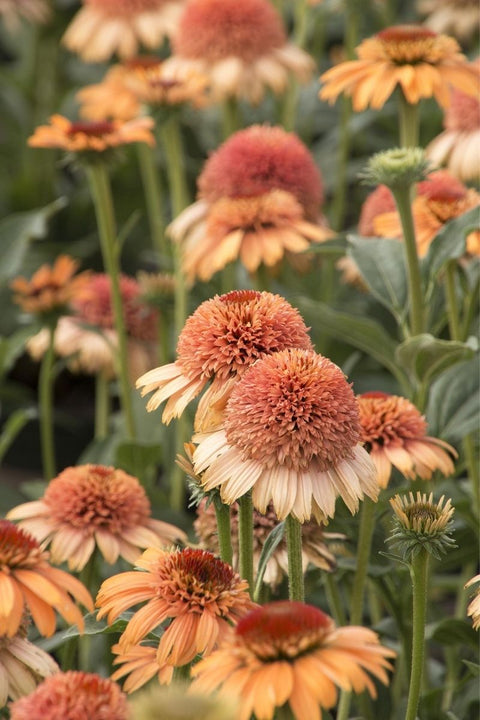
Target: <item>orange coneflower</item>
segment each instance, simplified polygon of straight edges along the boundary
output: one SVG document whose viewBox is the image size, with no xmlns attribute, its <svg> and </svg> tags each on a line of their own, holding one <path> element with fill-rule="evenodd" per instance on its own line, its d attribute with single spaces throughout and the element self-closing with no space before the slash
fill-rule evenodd
<svg viewBox="0 0 480 720">
<path fill-rule="evenodd" d="M 173 679 L 174 666 L 158 660 L 158 646 L 148 645 L 141 643 L 125 647 L 120 644 L 112 645 L 112 651 L 115 656 L 112 664 L 121 666 L 112 675 L 112 680 L 118 681 L 128 675 L 123 684 L 123 692 L 133 693 L 155 677 L 161 685 L 169 685 Z"/>
<path fill-rule="evenodd" d="M 440 105 L 447 107 L 450 102 L 450 88 L 456 87 L 471 95 L 476 94 L 478 82 L 474 71 L 467 62 L 456 40 L 444 35 L 439 35 L 425 27 L 417 25 L 400 25 L 386 28 L 374 36 L 363 41 L 357 48 L 358 59 L 341 63 L 320 76 L 324 84 L 319 98 L 334 102 L 342 92 L 352 97 L 354 111 L 361 111 L 368 107 L 380 109 L 399 85 L 407 101 L 412 104 L 417 104 L 421 98 L 434 97 Z"/>
<path fill-rule="evenodd" d="M 221 413 L 232 388 L 246 369 L 262 356 L 289 347 L 311 348 L 311 343 L 305 324 L 298 311 L 279 295 L 251 290 L 241 290 L 228 293 L 203 302 L 187 320 L 178 340 L 177 349 L 177 360 L 173 363 L 152 370 L 138 379 L 136 386 L 142 388 L 142 396 L 155 390 L 146 407 L 150 411 L 157 409 L 164 400 L 169 398 L 161 419 L 167 424 L 174 417 L 180 416 L 188 403 L 198 395 L 209 382 L 211 383 L 201 400 L 197 414 L 196 429 L 205 429 L 205 423 L 216 423 L 211 413 Z"/>
<path fill-rule="evenodd" d="M 56 354 L 67 359 L 68 366 L 72 371 L 90 374 L 103 373 L 108 380 L 116 376 L 116 359 L 118 343 L 118 337 L 114 326 L 110 278 L 102 273 L 92 273 L 85 284 L 72 300 L 71 305 L 74 314 L 60 318 L 55 332 L 54 345 Z M 140 285 L 132 278 L 122 275 L 119 280 L 124 318 L 127 334 L 127 346 L 129 357 L 129 368 L 132 381 L 155 362 L 157 349 L 158 312 L 142 301 Z M 27 341 L 27 349 L 34 359 L 39 360 L 45 353 L 48 342 L 48 334 L 43 330 Z"/>
<path fill-rule="evenodd" d="M 376 501 L 378 489 L 375 467 L 360 443 L 360 427 L 357 404 L 352 390 L 341 370 L 329 360 L 311 350 L 288 349 L 259 359 L 235 386 L 226 407 L 223 429 L 194 438 L 199 444 L 193 455 L 195 473 L 203 473 L 201 481 L 205 490 L 219 488 L 223 502 L 230 504 L 253 488 L 253 504 L 261 512 L 265 512 L 271 501 L 278 519 L 283 519 L 290 513 L 303 523 L 313 516 L 320 522 L 334 516 L 336 496 L 341 496 L 351 512 L 356 512 L 365 494 Z"/>
<path fill-rule="evenodd" d="M 253 611 L 243 618 L 217 651 L 197 664 L 191 671 L 195 678 L 191 689 L 209 692 L 219 689 L 221 695 L 232 695 L 238 699 L 240 706 L 239 720 L 249 720 L 252 714 L 262 720 L 272 720 L 276 708 L 288 703 L 296 720 L 321 720 L 321 708 L 329 709 L 335 705 L 337 698 L 337 686 L 344 690 L 359 693 L 367 689 L 372 697 L 376 697 L 376 688 L 368 674 L 372 675 L 383 683 L 388 684 L 387 670 L 393 669 L 388 659 L 396 656 L 395 652 L 380 645 L 377 634 L 362 627 L 336 627 L 332 619 L 316 607 L 293 601 L 280 601 L 267 604 Z"/>
<path fill-rule="evenodd" d="M 151 132 L 154 122 L 151 118 L 145 117 L 134 119 L 128 122 L 123 122 L 119 120 L 85 121 L 73 122 L 58 114 L 50 117 L 50 124 L 37 127 L 34 133 L 28 140 L 29 146 L 39 148 L 56 148 L 75 153 L 101 153 L 115 147 L 138 142 L 144 142 L 152 146 L 156 143 Z"/>
<path fill-rule="evenodd" d="M 30 533 L 44 546 L 50 544 L 51 561 L 57 564 L 68 561 L 69 569 L 79 571 L 84 567 L 97 546 L 107 562 L 113 565 L 120 555 L 132 564 L 146 547 L 159 547 L 186 538 L 185 533 L 178 528 L 150 517 L 150 503 L 144 490 L 136 478 L 119 469 L 97 465 L 87 465 L 66 468 L 49 483 L 42 499 L 22 504 L 12 509 L 7 516 L 10 520 L 20 520 L 20 527 Z"/>
<path fill-rule="evenodd" d="M 122 57 L 133 57 L 137 52 L 140 44 L 153 49 L 160 46 L 165 36 L 169 36 L 176 31 L 180 14 L 184 0 L 83 0 L 83 6 L 69 25 L 63 37 L 63 42 L 71 51 L 76 52 L 86 61 L 93 62 L 107 60 L 115 53 Z"/>
<path fill-rule="evenodd" d="M 50 9 L 47 0 L 0 0 L 0 20 L 4 23 L 7 30 L 12 33 L 18 30 L 22 17 L 29 23 L 43 23 L 47 21 L 50 15 Z"/>
<path fill-rule="evenodd" d="M 60 672 L 48 678 L 38 686 L 34 692 L 10 705 L 10 714 L 11 720 L 71 720 L 83 718 L 90 720 L 127 720 L 130 716 L 126 696 L 120 689 L 117 684 L 96 674 L 77 671 Z"/>
<path fill-rule="evenodd" d="M 311 243 L 325 240 L 333 234 L 325 225 L 321 210 L 323 199 L 322 178 L 309 151 L 294 133 L 288 133 L 283 128 L 255 125 L 233 134 L 208 160 L 198 180 L 198 200 L 181 213 L 170 226 L 171 237 L 182 244 L 183 268 L 191 282 L 195 279 L 208 280 L 213 274 L 238 257 L 250 273 L 256 271 L 260 264 L 272 266 L 278 263 L 286 252 L 291 256 L 308 249 Z"/>
<path fill-rule="evenodd" d="M 138 570 L 119 574 L 104 581 L 97 596 L 98 620 L 107 615 L 108 623 L 112 623 L 127 608 L 145 601 L 146 605 L 135 612 L 119 640 L 120 647 L 126 650 L 146 637 L 150 631 L 166 621 L 171 621 L 160 639 L 157 653 L 157 663 L 181 666 L 191 662 L 198 653 L 209 653 L 221 639 L 232 623 L 236 622 L 255 606 L 248 595 L 248 585 L 231 567 L 209 552 L 188 548 L 183 550 L 167 551 L 149 547 L 136 562 Z"/>
<path fill-rule="evenodd" d="M 367 392 L 357 397 L 362 431 L 362 440 L 377 468 L 379 484 L 383 488 L 387 487 L 393 465 L 406 477 L 413 480 L 417 478 L 430 479 L 434 471 L 439 470 L 446 476 L 454 474 L 454 467 L 450 454 L 457 458 L 456 450 L 444 441 L 426 435 L 427 425 L 425 418 L 411 402 L 405 398 L 380 392 Z"/>
<path fill-rule="evenodd" d="M 289 75 L 293 74 L 300 81 L 308 81 L 314 68 L 314 61 L 308 54 L 288 41 L 281 17 L 268 0 L 191 0 L 186 5 L 179 21 L 178 30 L 172 39 L 173 55 L 167 62 L 172 71 L 194 70 L 208 76 L 213 94 L 218 99 L 235 96 L 244 98 L 257 104 L 262 98 L 266 87 L 270 88 L 277 94 L 282 93 L 287 86 Z"/>
<path fill-rule="evenodd" d="M 50 566 L 47 560 L 49 555 L 42 550 L 37 540 L 8 520 L 0 520 L 0 634 L 12 637 L 17 633 L 22 621 L 23 613 L 26 606 L 41 635 L 50 636 L 56 631 L 55 610 L 69 623 L 74 623 L 83 632 L 84 622 L 82 614 L 69 595 L 82 603 L 88 610 L 93 611 L 93 604 L 89 593 L 82 583 L 68 573 Z"/>
<path fill-rule="evenodd" d="M 88 281 L 88 273 L 82 273 L 75 275 L 79 265 L 78 261 L 67 255 L 60 255 L 51 266 L 45 264 L 40 267 L 29 280 L 21 276 L 14 279 L 10 284 L 14 292 L 14 301 L 20 305 L 23 310 L 30 313 L 43 314 L 54 312 L 65 312 L 78 292 L 83 288 Z"/>
<path fill-rule="evenodd" d="M 473 628 L 477 631 L 480 627 L 480 586 L 476 588 L 475 593 L 467 608 L 467 615 L 472 618 Z M 473 585 L 480 583 L 480 573 L 470 579 L 465 585 L 465 589 Z"/>
<path fill-rule="evenodd" d="M 477 0 L 417 0 L 417 7 L 420 14 L 427 15 L 423 24 L 438 33 L 447 33 L 457 38 L 462 41 L 470 40 L 474 35 L 478 33 L 480 25 L 480 6 Z"/>
</svg>

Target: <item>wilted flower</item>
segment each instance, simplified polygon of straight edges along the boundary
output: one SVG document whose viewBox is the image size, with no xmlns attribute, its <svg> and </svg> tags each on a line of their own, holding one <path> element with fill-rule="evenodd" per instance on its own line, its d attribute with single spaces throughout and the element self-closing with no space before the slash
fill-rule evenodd
<svg viewBox="0 0 480 720">
<path fill-rule="evenodd" d="M 480 23 L 480 7 L 477 0 L 417 0 L 417 8 L 420 14 L 427 15 L 423 24 L 438 33 L 447 33 L 463 41 L 471 39 L 478 31 Z"/>
<path fill-rule="evenodd" d="M 254 125 L 232 135 L 208 160 L 198 180 L 198 200 L 181 213 L 170 226 L 170 235 L 182 245 L 183 268 L 189 279 L 207 280 L 216 272 L 239 257 L 249 272 L 254 272 L 262 263 L 268 266 L 276 265 L 286 253 L 291 257 L 309 248 L 311 243 L 324 241 L 334 233 L 325 226 L 321 210 L 323 199 L 323 189 L 321 176 L 308 150 L 295 134 L 286 132 L 283 128 Z"/>
<path fill-rule="evenodd" d="M 140 44 L 154 49 L 160 46 L 165 36 L 170 36 L 176 31 L 183 0 L 83 0 L 83 6 L 72 20 L 63 37 L 63 43 L 72 51 L 80 54 L 83 60 L 93 62 L 107 60 L 115 53 L 122 57 L 131 57 L 136 55 Z"/>
<path fill-rule="evenodd" d="M 454 465 L 450 456 L 457 457 L 455 449 L 445 441 L 426 435 L 427 429 L 426 421 L 417 408 L 406 398 L 381 392 L 368 392 L 357 397 L 361 428 L 361 438 L 377 469 L 379 485 L 383 488 L 387 487 L 393 466 L 409 479 L 430 479 L 434 471 L 438 470 L 448 477 L 454 473 Z"/>
<path fill-rule="evenodd" d="M 342 92 L 352 97 L 354 111 L 361 111 L 368 107 L 380 110 L 398 85 L 409 103 L 416 104 L 423 98 L 434 97 L 440 105 L 447 107 L 450 102 L 450 88 L 456 87 L 471 95 L 478 92 L 475 73 L 461 53 L 459 45 L 454 39 L 444 35 L 438 35 L 426 27 L 415 25 L 400 25 L 386 28 L 371 38 L 364 40 L 357 48 L 358 59 L 341 63 L 320 76 L 325 85 L 320 91 L 320 98 L 333 102 Z"/>
<path fill-rule="evenodd" d="M 42 682 L 34 692 L 10 705 L 11 720 L 71 720 L 78 718 L 84 718 L 90 720 L 128 720 L 129 712 L 126 697 L 117 684 L 96 674 L 76 671 L 69 671 L 55 674 Z"/>
<path fill-rule="evenodd" d="M 48 562 L 48 554 L 42 550 L 38 542 L 29 534 L 7 520 L 0 520 L 0 585 L 2 589 L 0 601 L 0 634 L 12 637 L 17 633 L 21 625 L 25 607 L 27 608 L 41 635 L 49 636 L 54 633 L 56 625 L 55 610 L 70 624 L 76 624 L 82 633 L 84 625 L 82 613 L 72 600 L 70 596 L 82 603 L 89 611 L 93 611 L 93 604 L 89 593 L 82 583 L 68 573 L 50 566 Z"/>
<path fill-rule="evenodd" d="M 142 396 L 155 390 L 146 407 L 150 411 L 157 409 L 162 402 L 168 399 L 162 418 L 165 423 L 181 415 L 187 404 L 197 396 L 209 382 L 211 383 L 201 399 L 197 413 L 196 427 L 199 431 L 217 423 L 232 389 L 245 370 L 263 356 L 290 347 L 311 348 L 311 343 L 305 324 L 298 311 L 279 295 L 251 290 L 241 290 L 228 293 L 203 302 L 187 320 L 178 340 L 177 349 L 177 358 L 175 362 L 152 370 L 138 379 L 137 387 L 142 388 Z"/>
<path fill-rule="evenodd" d="M 276 708 L 288 703 L 295 720 L 321 720 L 321 708 L 330 709 L 337 702 L 337 686 L 344 690 L 359 693 L 367 689 L 372 697 L 376 697 L 376 688 L 368 673 L 388 685 L 387 670 L 392 669 L 388 659 L 396 656 L 393 651 L 380 645 L 376 633 L 361 627 L 336 627 L 332 619 L 314 606 L 292 601 L 280 601 L 266 604 L 248 614 L 225 640 L 217 651 L 194 666 L 192 691 L 211 692 L 219 688 L 221 696 L 236 697 L 240 705 L 238 720 L 249 720 L 252 714 L 263 720 L 272 720 Z"/>
<path fill-rule="evenodd" d="M 67 561 L 70 570 L 81 570 L 86 564 L 97 546 L 107 563 L 114 564 L 120 555 L 132 564 L 146 547 L 160 547 L 186 538 L 185 533 L 172 525 L 150 518 L 150 503 L 145 491 L 136 478 L 119 469 L 97 465 L 81 465 L 67 468 L 49 483 L 42 499 L 22 504 L 12 509 L 7 516 L 10 520 L 20 520 L 20 527 L 30 533 L 44 546 L 50 544 L 51 561 L 57 564 Z"/>
<path fill-rule="evenodd" d="M 437 504 L 433 502 L 433 492 L 428 496 L 424 493 L 417 492 L 415 499 L 413 492 L 409 492 L 408 496 L 397 495 L 389 501 L 394 511 L 394 529 L 387 541 L 397 546 L 408 561 L 412 559 L 423 549 L 438 559 L 456 544 L 450 535 L 453 523 L 452 518 L 454 511 L 449 498 L 445 503 L 445 496 L 441 497 Z"/>
<path fill-rule="evenodd" d="M 226 407 L 223 429 L 193 438 L 199 444 L 193 455 L 195 473 L 203 473 L 202 483 L 205 490 L 219 488 L 223 502 L 231 504 L 251 489 L 254 506 L 263 513 L 271 502 L 278 519 L 283 519 L 290 513 L 302 523 L 314 516 L 320 522 L 334 515 L 336 498 L 340 495 L 352 514 L 356 511 L 365 494 L 375 500 L 379 492 L 375 466 L 360 443 L 360 427 L 357 404 L 352 390 L 341 370 L 329 360 L 311 350 L 288 349 L 260 359 L 249 369 L 234 388 Z"/>
<path fill-rule="evenodd" d="M 168 687 L 162 687 L 154 686 L 137 695 L 129 703 L 132 714 L 132 720 L 237 720 L 237 706 L 231 698 L 221 698 L 205 693 L 187 693 L 187 685 L 178 682 Z"/>
<path fill-rule="evenodd" d="M 467 615 L 472 618 L 473 626 L 474 630 L 478 630 L 480 626 L 480 586 L 476 588 L 475 593 L 467 608 Z M 467 588 L 472 585 L 480 583 L 480 574 L 473 577 L 466 583 L 465 588 Z"/>
<path fill-rule="evenodd" d="M 160 639 L 157 654 L 158 665 L 181 666 L 191 662 L 198 653 L 209 654 L 232 624 L 236 622 L 255 606 L 248 595 L 248 585 L 231 567 L 209 552 L 188 548 L 178 551 L 165 551 L 149 547 L 136 562 L 137 570 L 112 576 L 102 583 L 96 602 L 99 609 L 98 620 L 107 615 L 107 620 L 110 625 L 123 611 L 146 600 L 146 605 L 135 612 L 119 640 L 119 647 L 125 651 L 145 638 L 155 628 L 166 621 L 171 621 Z"/>
<path fill-rule="evenodd" d="M 267 87 L 278 95 L 286 89 L 290 74 L 304 82 L 309 80 L 314 66 L 312 58 L 299 48 L 288 42 L 281 17 L 268 0 L 189 0 L 180 18 L 178 30 L 172 39 L 173 55 L 167 62 L 173 72 L 188 70 L 193 70 L 208 77 L 214 97 L 218 99 L 234 96 L 241 97 L 255 104 L 261 100 Z"/>
<path fill-rule="evenodd" d="M 20 26 L 22 18 L 31 23 L 43 23 L 47 21 L 50 15 L 50 9 L 47 0 L 0 0 L 0 19 L 11 34 L 17 31 Z"/>
</svg>

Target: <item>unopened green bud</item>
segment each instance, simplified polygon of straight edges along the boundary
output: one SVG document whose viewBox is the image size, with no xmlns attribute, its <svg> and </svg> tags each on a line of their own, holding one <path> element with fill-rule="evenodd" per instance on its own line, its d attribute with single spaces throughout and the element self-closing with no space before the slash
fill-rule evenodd
<svg viewBox="0 0 480 720">
<path fill-rule="evenodd" d="M 373 185 L 384 184 L 393 191 L 403 188 L 407 188 L 424 179 L 432 168 L 422 148 L 414 147 L 395 148 L 375 154 L 370 158 L 368 166 L 361 176 L 366 184 Z"/>
</svg>

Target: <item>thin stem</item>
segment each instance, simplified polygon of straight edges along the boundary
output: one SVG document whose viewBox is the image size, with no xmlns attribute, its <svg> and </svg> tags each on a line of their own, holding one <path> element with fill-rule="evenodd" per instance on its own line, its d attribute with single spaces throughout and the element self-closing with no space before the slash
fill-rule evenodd
<svg viewBox="0 0 480 720">
<path fill-rule="evenodd" d="M 182 666 L 178 666 L 174 668 L 173 679 L 176 681 L 189 680 L 190 678 L 191 663 Z"/>
<path fill-rule="evenodd" d="M 152 242 L 154 249 L 160 258 L 168 256 L 167 245 L 165 239 L 165 223 L 163 209 L 163 196 L 160 177 L 155 162 L 154 149 L 145 143 L 138 143 L 137 146 L 138 157 L 144 192 Z"/>
<path fill-rule="evenodd" d="M 463 440 L 463 446 L 466 464 L 468 469 L 468 476 L 471 478 L 475 510 L 477 514 L 477 517 L 480 517 L 480 465 L 478 461 L 479 459 L 476 450 L 474 438 L 472 434 L 469 434 Z"/>
<path fill-rule="evenodd" d="M 409 693 L 405 720 L 416 720 L 422 680 L 425 649 L 425 629 L 427 600 L 428 552 L 422 548 L 411 562 L 411 572 L 413 595 L 413 623 L 412 646 L 412 660 Z"/>
<path fill-rule="evenodd" d="M 109 382 L 104 373 L 100 372 L 96 375 L 95 394 L 95 440 L 102 440 L 106 438 L 108 434 L 110 402 Z"/>
<path fill-rule="evenodd" d="M 231 565 L 233 560 L 233 552 L 231 540 L 230 506 L 229 506 L 219 502 L 214 502 L 216 515 L 218 537 L 220 552 L 220 556 L 223 561 Z"/>
<path fill-rule="evenodd" d="M 239 554 L 239 570 L 241 577 L 248 581 L 250 594 L 252 595 L 254 590 L 253 563 L 253 507 L 251 493 L 250 491 L 238 499 L 239 512 L 238 510 Z"/>
<path fill-rule="evenodd" d="M 451 340 L 460 340 L 462 335 L 459 315 L 459 311 L 456 292 L 455 276 L 456 274 L 456 260 L 451 260 L 446 264 L 445 273 L 445 286 L 448 314 L 448 321 Z"/>
<path fill-rule="evenodd" d="M 238 130 L 241 124 L 240 117 L 240 110 L 237 98 L 233 96 L 224 99 L 222 106 L 222 129 L 223 137 L 225 140 Z"/>
<path fill-rule="evenodd" d="M 336 581 L 334 573 L 325 572 L 323 576 L 326 594 L 329 607 L 333 617 L 337 625 L 346 625 L 346 615 L 343 606 L 337 582 Z"/>
<path fill-rule="evenodd" d="M 298 47 L 304 48 L 306 43 L 308 22 L 307 23 L 309 6 L 307 0 L 296 0 L 294 7 L 294 30 L 293 35 L 295 43 Z"/>
<path fill-rule="evenodd" d="M 304 602 L 304 583 L 302 557 L 302 530 L 301 523 L 290 514 L 286 519 L 286 534 L 287 542 L 288 564 L 289 595 L 289 599 Z"/>
<path fill-rule="evenodd" d="M 366 497 L 362 504 L 358 541 L 357 550 L 357 564 L 352 591 L 351 602 L 350 623 L 353 625 L 359 625 L 362 621 L 365 587 L 367 576 L 368 564 L 371 548 L 374 526 L 376 503 Z"/>
<path fill-rule="evenodd" d="M 417 335 L 422 333 L 424 329 L 424 314 L 422 284 L 420 269 L 411 204 L 410 188 L 398 188 L 392 190 L 402 225 L 404 244 L 406 256 L 408 274 L 410 321 L 410 328 L 413 335 Z"/>
<path fill-rule="evenodd" d="M 56 322 L 52 322 L 48 327 L 49 338 L 47 348 L 41 364 L 39 378 L 39 404 L 42 463 L 44 479 L 48 481 L 55 477 L 55 457 L 53 423 L 53 378 L 54 356 L 54 346 Z"/>
<path fill-rule="evenodd" d="M 111 189 L 108 173 L 105 164 L 100 162 L 87 165 L 87 172 L 95 208 L 104 265 L 110 279 L 114 322 L 118 344 L 118 370 L 122 407 L 125 417 L 127 435 L 129 440 L 136 440 L 136 435 L 128 367 L 129 367 L 127 341 L 120 288 L 120 268 L 119 257 L 120 249 L 117 242 L 116 227 Z"/>
<path fill-rule="evenodd" d="M 401 89 L 399 89 L 400 98 L 399 107 L 399 129 L 400 143 L 401 147 L 417 147 L 419 143 L 419 125 L 418 104 L 413 104 L 409 103 Z"/>
</svg>

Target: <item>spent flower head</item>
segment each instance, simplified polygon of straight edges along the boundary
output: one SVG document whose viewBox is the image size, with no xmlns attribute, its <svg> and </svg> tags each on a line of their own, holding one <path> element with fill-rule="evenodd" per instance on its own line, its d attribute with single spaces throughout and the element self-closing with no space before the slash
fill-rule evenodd
<svg viewBox="0 0 480 720">
<path fill-rule="evenodd" d="M 416 497 L 410 491 L 408 496 L 397 495 L 389 501 L 395 513 L 393 531 L 387 541 L 398 547 L 407 561 L 413 559 L 421 550 L 425 550 L 438 559 L 450 549 L 457 546 L 451 536 L 453 522 L 452 518 L 454 509 L 449 498 L 445 503 L 445 495 L 436 504 L 433 500 L 433 493 L 428 494 L 417 492 Z"/>
</svg>

